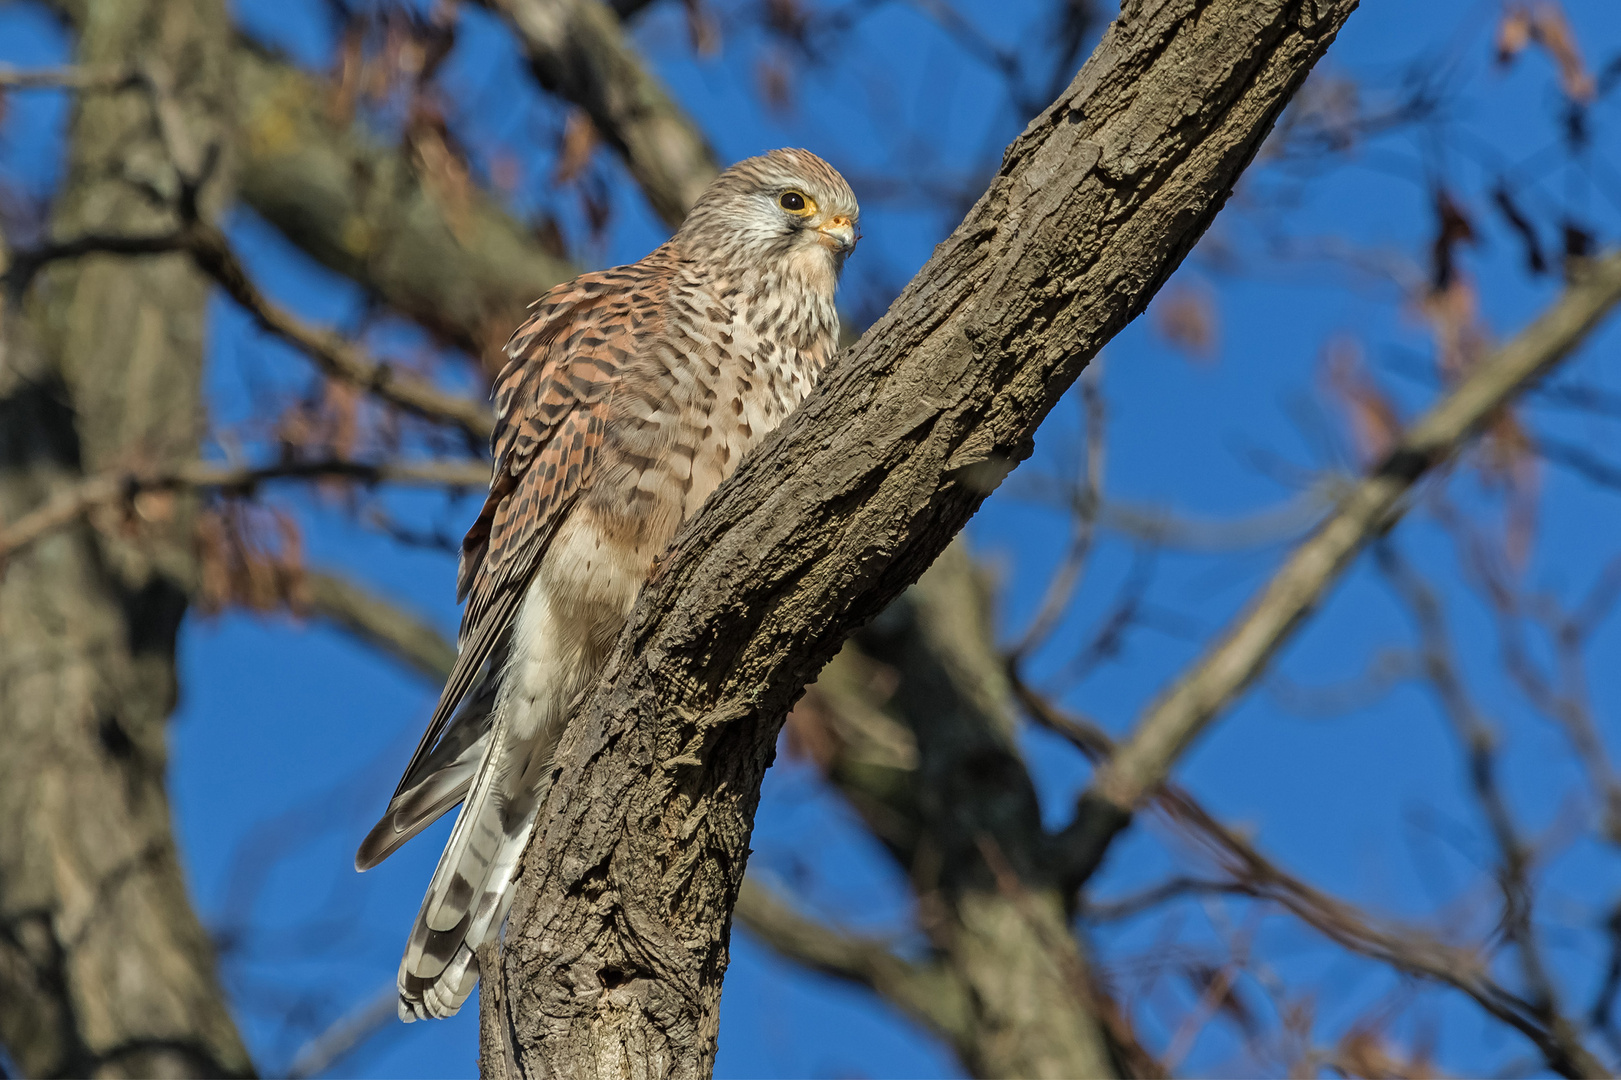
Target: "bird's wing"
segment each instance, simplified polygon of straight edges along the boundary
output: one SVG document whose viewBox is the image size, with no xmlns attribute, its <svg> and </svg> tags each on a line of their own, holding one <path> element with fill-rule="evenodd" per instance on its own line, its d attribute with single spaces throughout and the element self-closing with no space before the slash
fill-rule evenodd
<svg viewBox="0 0 1621 1080">
<path fill-rule="evenodd" d="M 509 360 L 494 387 L 495 423 L 491 446 L 494 463 L 489 493 L 480 514 L 463 541 L 458 578 L 458 599 L 466 599 L 458 656 L 433 715 L 395 794 L 421 781 L 420 770 L 457 706 L 509 634 L 526 588 L 553 535 L 587 485 L 605 433 L 611 397 L 633 355 L 638 332 L 656 317 L 662 268 L 644 263 L 582 276 L 546 294 L 514 334 L 506 349 Z"/>
<path fill-rule="evenodd" d="M 383 815 L 359 847 L 355 861 L 357 870 L 365 871 L 375 866 L 465 798 L 490 740 L 498 681 L 489 671 L 467 694 L 437 743 L 408 771 Z M 499 656 L 492 660 L 491 669 L 499 668 Z"/>
</svg>

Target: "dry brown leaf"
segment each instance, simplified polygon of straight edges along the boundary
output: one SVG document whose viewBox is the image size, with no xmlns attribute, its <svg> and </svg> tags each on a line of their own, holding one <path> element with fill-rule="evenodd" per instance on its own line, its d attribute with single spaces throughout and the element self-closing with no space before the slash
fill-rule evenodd
<svg viewBox="0 0 1621 1080">
<path fill-rule="evenodd" d="M 523 171 L 522 161 L 516 154 L 504 148 L 498 148 L 491 153 L 489 166 L 492 183 L 501 194 L 509 196 L 515 193 L 522 183 Z"/>
<path fill-rule="evenodd" d="M 1572 260 L 1583 260 L 1591 257 L 1596 247 L 1596 241 L 1591 231 L 1569 218 L 1561 222 L 1561 235 L 1563 254 L 1568 264 Z"/>
<path fill-rule="evenodd" d="M 604 179 L 599 175 L 593 175 L 578 187 L 582 208 L 593 243 L 601 241 L 612 219 L 612 195 Z"/>
<path fill-rule="evenodd" d="M 775 50 L 766 50 L 756 65 L 756 80 L 762 99 L 768 108 L 777 112 L 786 112 L 793 107 L 793 72 L 785 58 Z"/>
<path fill-rule="evenodd" d="M 425 68 L 427 50 L 406 13 L 390 10 L 383 53 L 389 72 L 391 86 L 396 80 L 397 75 L 402 82 L 415 83 Z"/>
<path fill-rule="evenodd" d="M 1401 430 L 1400 418 L 1395 406 L 1365 371 L 1360 345 L 1351 338 L 1341 337 L 1330 342 L 1324 354 L 1324 378 L 1330 393 L 1348 416 L 1355 448 L 1364 461 L 1379 461 L 1389 452 Z"/>
<path fill-rule="evenodd" d="M 326 443 L 333 456 L 345 459 L 353 457 L 359 441 L 360 423 L 360 408 L 365 396 L 360 388 L 350 382 L 328 379 L 323 384 L 323 411 L 328 418 L 329 432 Z"/>
<path fill-rule="evenodd" d="M 1538 275 L 1547 272 L 1548 264 L 1540 238 L 1533 223 L 1514 198 L 1506 182 L 1501 179 L 1493 190 L 1492 197 L 1494 203 L 1511 228 L 1520 239 L 1525 253 L 1526 264 L 1529 274 Z"/>
<path fill-rule="evenodd" d="M 1219 319 L 1213 298 L 1207 289 L 1186 285 L 1177 285 L 1164 290 L 1154 302 L 1152 325 L 1159 335 L 1191 360 L 1212 364 L 1219 355 Z"/>
<path fill-rule="evenodd" d="M 302 614 L 309 606 L 301 533 L 294 519 L 276 509 L 235 499 L 204 510 L 198 517 L 194 532 L 199 565 L 198 609 L 214 614 L 232 605 L 258 611 L 290 610 Z"/>
<path fill-rule="evenodd" d="M 178 501 L 177 494 L 171 490 L 149 490 L 138 492 L 133 499 L 132 508 L 135 517 L 148 524 L 163 524 L 173 519 Z"/>
<path fill-rule="evenodd" d="M 1533 32 L 1531 14 L 1525 6 L 1516 4 L 1506 8 L 1498 27 L 1495 42 L 1497 64 L 1507 66 L 1531 43 Z"/>
<path fill-rule="evenodd" d="M 365 34 L 363 25 L 357 20 L 351 20 L 345 28 L 338 47 L 335 68 L 327 103 L 328 116 L 332 123 L 345 128 L 353 121 L 365 74 L 364 42 Z"/>
<path fill-rule="evenodd" d="M 337 380 L 324 380 L 315 399 L 294 403 L 278 417 L 273 431 L 285 458 L 296 460 L 305 460 L 324 457 L 353 458 L 362 440 L 362 406 L 366 399 L 363 392 L 349 383 Z"/>
<path fill-rule="evenodd" d="M 600 136 L 589 116 L 582 110 L 576 108 L 570 110 L 566 118 L 563 132 L 559 141 L 557 163 L 553 176 L 553 183 L 559 186 L 572 183 L 585 173 L 600 142 Z"/>
<path fill-rule="evenodd" d="M 802 43 L 806 40 L 809 24 L 809 16 L 800 0 L 766 0 L 764 7 L 765 24 L 767 28 L 776 34 L 797 43 Z"/>
<path fill-rule="evenodd" d="M 542 250 L 556 258 L 562 259 L 568 256 L 568 246 L 559 223 L 554 216 L 547 214 L 539 218 L 531 227 L 531 235 Z"/>
<path fill-rule="evenodd" d="M 1527 565 L 1535 537 L 1539 515 L 1542 468 L 1531 437 L 1516 413 L 1505 409 L 1495 417 L 1485 430 L 1484 436 L 1474 457 L 1483 483 L 1489 488 L 1501 491 L 1505 497 L 1503 543 L 1508 564 L 1518 571 Z"/>
<path fill-rule="evenodd" d="M 439 201 L 452 231 L 461 243 L 470 243 L 471 213 L 474 185 L 464 157 L 451 139 L 442 111 L 424 95 L 417 95 L 406 128 L 406 137 L 419 173 L 425 185 Z"/>
<path fill-rule="evenodd" d="M 1508 6 L 1498 27 L 1495 44 L 1497 63 L 1507 66 L 1532 43 L 1538 44 L 1552 59 L 1558 72 L 1561 89 L 1575 103 L 1586 104 L 1592 101 L 1596 92 L 1596 85 L 1583 60 L 1578 44 L 1563 7 L 1555 0 L 1540 0 L 1535 4 L 1515 3 Z"/>
<path fill-rule="evenodd" d="M 1358 1026 L 1341 1039 L 1332 1062 L 1333 1066 L 1350 1076 L 1365 1077 L 1371 1080 L 1430 1080 L 1441 1075 L 1421 1052 L 1410 1060 L 1398 1053 L 1377 1030 Z"/>
<path fill-rule="evenodd" d="M 691 45 L 695 53 L 706 58 L 715 56 L 720 52 L 721 36 L 720 24 L 705 0 L 683 0 Z"/>
<path fill-rule="evenodd" d="M 843 743 L 838 734 L 829 706 L 821 692 L 814 685 L 809 687 L 788 715 L 784 727 L 785 747 L 791 758 L 813 762 L 825 774 L 842 748 Z"/>
<path fill-rule="evenodd" d="M 1562 7 L 1556 0 L 1545 0 L 1532 10 L 1533 36 L 1551 56 L 1557 66 L 1562 90 L 1572 101 L 1583 104 L 1592 101 L 1596 89 L 1594 80 L 1584 64 L 1574 34 Z"/>
<path fill-rule="evenodd" d="M 1439 370 L 1444 380 L 1451 383 L 1463 376 L 1484 354 L 1489 343 L 1489 336 L 1479 318 L 1477 290 L 1467 276 L 1457 272 L 1444 289 L 1426 292 L 1416 307 L 1429 325 L 1436 344 Z"/>
<path fill-rule="evenodd" d="M 1431 289 L 1438 291 L 1446 289 L 1457 275 L 1457 248 L 1464 245 L 1475 246 L 1478 241 L 1478 235 L 1470 217 L 1446 189 L 1438 187 L 1433 198 L 1436 217 L 1436 231 L 1432 244 Z"/>
</svg>

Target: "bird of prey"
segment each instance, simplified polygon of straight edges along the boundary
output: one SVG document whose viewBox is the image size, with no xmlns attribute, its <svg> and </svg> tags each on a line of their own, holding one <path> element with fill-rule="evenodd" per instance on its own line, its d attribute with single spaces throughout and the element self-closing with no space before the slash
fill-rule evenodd
<svg viewBox="0 0 1621 1080">
<path fill-rule="evenodd" d="M 542 296 L 506 346 L 507 363 L 494 385 L 493 471 L 487 500 L 461 546 L 457 598 L 466 600 L 456 662 L 426 730 L 381 821 L 361 843 L 356 869 L 369 869 L 458 803 L 464 804 L 417 916 L 398 975 L 399 1013 L 405 1021 L 455 1014 L 476 984 L 478 946 L 498 935 L 512 899 L 516 869 L 552 779 L 552 757 L 572 708 L 595 679 L 653 566 L 679 527 L 761 439 L 805 397 L 836 348 L 839 327 L 833 296 L 846 257 L 857 243 L 858 204 L 844 177 L 808 150 L 782 149 L 739 162 L 714 179 L 671 239 L 637 263 L 579 276 Z"/>
</svg>

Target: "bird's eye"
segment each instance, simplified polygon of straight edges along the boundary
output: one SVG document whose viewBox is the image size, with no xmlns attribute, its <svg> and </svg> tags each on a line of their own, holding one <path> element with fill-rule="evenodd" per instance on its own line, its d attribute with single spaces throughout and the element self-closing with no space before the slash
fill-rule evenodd
<svg viewBox="0 0 1621 1080">
<path fill-rule="evenodd" d="M 790 190 L 783 193 L 779 198 L 779 203 L 781 207 L 791 212 L 802 212 L 806 206 L 806 198 L 800 191 Z"/>
</svg>

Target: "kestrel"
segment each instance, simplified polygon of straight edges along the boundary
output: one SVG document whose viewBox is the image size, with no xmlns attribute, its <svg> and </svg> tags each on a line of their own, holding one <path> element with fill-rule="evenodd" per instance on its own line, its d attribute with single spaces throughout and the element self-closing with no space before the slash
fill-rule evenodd
<svg viewBox="0 0 1621 1080">
<path fill-rule="evenodd" d="M 427 891 L 398 971 L 399 1013 L 405 1021 L 456 1014 L 478 980 L 476 949 L 499 933 L 512 899 L 515 871 L 551 782 L 553 755 L 573 705 L 596 677 L 653 566 L 681 524 L 808 393 L 838 344 L 835 290 L 845 259 L 857 242 L 858 204 L 842 175 L 804 149 L 782 149 L 739 162 L 712 181 L 673 238 L 637 263 L 580 276 L 542 296 L 506 346 L 508 362 L 494 385 L 493 471 L 488 498 L 461 546 L 457 599 L 467 600 L 455 666 L 386 813 L 357 851 L 356 869 L 368 870 L 459 802 L 464 805 Z"/>
</svg>

